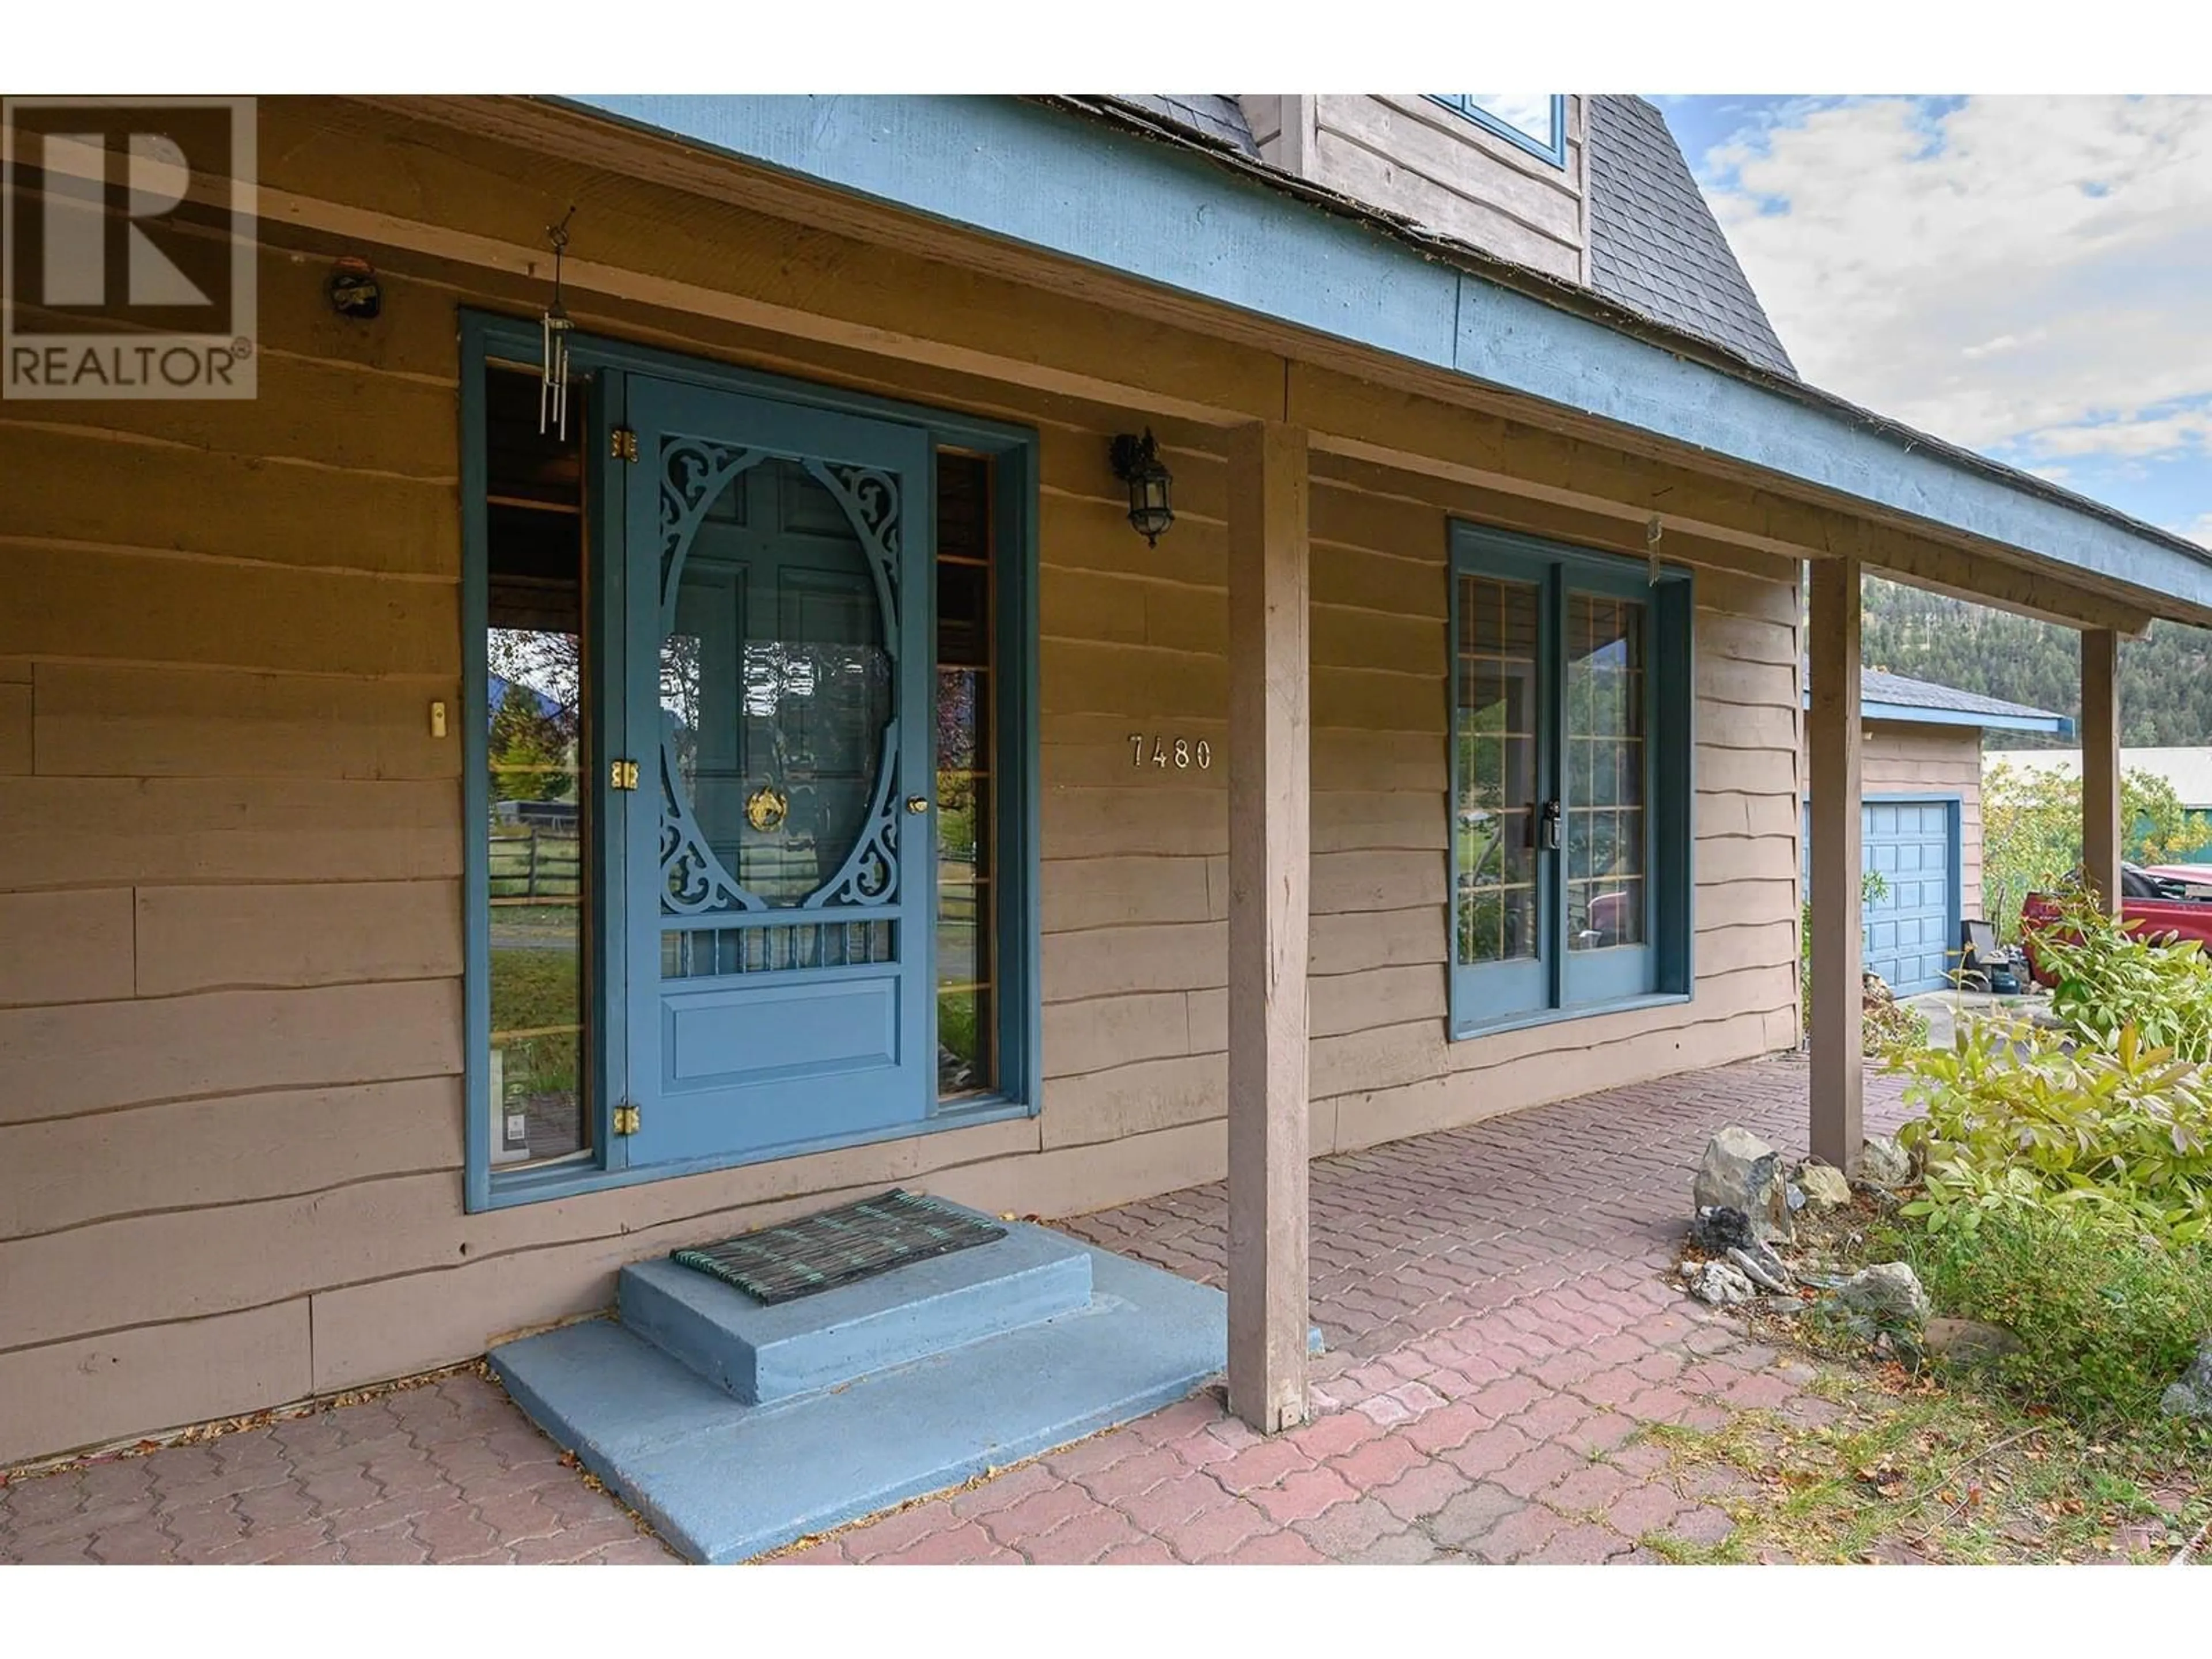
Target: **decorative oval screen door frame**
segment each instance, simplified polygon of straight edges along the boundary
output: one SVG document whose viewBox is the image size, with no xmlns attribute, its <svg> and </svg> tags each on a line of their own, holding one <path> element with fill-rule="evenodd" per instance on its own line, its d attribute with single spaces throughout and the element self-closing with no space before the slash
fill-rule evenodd
<svg viewBox="0 0 2212 1659">
<path fill-rule="evenodd" d="M 625 470 L 626 738 L 643 772 L 624 842 L 629 1093 L 641 1109 L 624 1151 L 631 1166 L 784 1155 L 921 1125 L 935 1100 L 930 1030 L 935 875 L 932 849 L 931 450 L 922 429 L 680 382 L 631 379 L 627 412 L 638 459 Z"/>
</svg>

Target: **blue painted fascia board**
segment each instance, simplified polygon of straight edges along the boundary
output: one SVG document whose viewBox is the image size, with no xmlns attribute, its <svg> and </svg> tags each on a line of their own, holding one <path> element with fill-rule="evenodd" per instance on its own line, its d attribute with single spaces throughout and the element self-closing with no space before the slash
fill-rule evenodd
<svg viewBox="0 0 2212 1659">
<path fill-rule="evenodd" d="M 1717 349 L 1685 335 L 1675 349 L 1656 324 L 1586 316 L 1451 262 L 1482 256 L 1301 199 L 1189 146 L 1153 140 L 1035 100 L 1005 97 L 628 94 L 568 96 L 554 101 L 914 211 L 1628 427 L 2171 599 L 2212 617 L 2212 556 L 2048 493 L 2032 480 L 1905 429 L 1817 390 L 1711 361 Z M 1569 302 L 1608 309 L 1595 295 Z"/>
<path fill-rule="evenodd" d="M 1984 729 L 2064 735 L 2072 733 L 2072 718 L 2056 714 L 2007 714 L 1863 700 L 1860 706 L 1861 720 L 1975 727 Z M 1809 693 L 1802 702 L 1809 710 L 1811 702 Z"/>
</svg>

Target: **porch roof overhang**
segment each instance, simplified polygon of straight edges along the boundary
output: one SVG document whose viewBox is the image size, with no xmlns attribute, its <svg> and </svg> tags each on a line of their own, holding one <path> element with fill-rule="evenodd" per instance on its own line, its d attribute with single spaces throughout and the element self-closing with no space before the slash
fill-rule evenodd
<svg viewBox="0 0 2212 1659">
<path fill-rule="evenodd" d="M 1527 270 L 1166 127 L 1112 100 L 983 97 L 623 94 L 546 100 L 845 192 L 1314 333 L 1766 475 L 1810 496 L 1915 522 L 1942 539 L 2018 551 L 2031 567 L 2160 617 L 2212 625 L 2212 551 L 2100 503 L 1924 434 L 1622 308 L 1589 290 Z"/>
</svg>

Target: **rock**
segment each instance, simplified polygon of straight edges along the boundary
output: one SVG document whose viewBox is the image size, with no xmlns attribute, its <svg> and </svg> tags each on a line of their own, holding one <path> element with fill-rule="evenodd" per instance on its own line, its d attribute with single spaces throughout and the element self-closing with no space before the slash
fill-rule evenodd
<svg viewBox="0 0 2212 1659">
<path fill-rule="evenodd" d="M 1803 1316 L 1808 1310 L 1808 1304 L 1795 1295 L 1769 1294 L 1759 1298 L 1760 1304 L 1771 1316 L 1781 1318 L 1796 1318 Z"/>
<path fill-rule="evenodd" d="M 2207 1336 L 2201 1344 L 2196 1358 L 2181 1379 L 2167 1388 L 2161 1398 L 2160 1409 L 2163 1415 L 2212 1420 L 2212 1336 Z"/>
<path fill-rule="evenodd" d="M 1794 1279 L 1788 1267 L 1770 1247 L 1763 1243 L 1755 1243 L 1749 1248 L 1732 1247 L 1726 1251 L 1727 1257 L 1754 1285 L 1773 1292 L 1787 1294 L 1794 1288 Z"/>
<path fill-rule="evenodd" d="M 1875 1185 L 1893 1189 L 1908 1185 L 1912 1179 L 1913 1170 L 1911 1157 L 1893 1137 L 1875 1135 L 1865 1137 L 1860 1172 L 1863 1179 Z"/>
<path fill-rule="evenodd" d="M 1926 1352 L 1960 1365 L 1981 1364 L 2020 1350 L 2022 1345 L 2014 1334 L 2001 1327 L 1965 1319 L 1936 1317 L 1928 1319 L 1921 1339 Z"/>
<path fill-rule="evenodd" d="M 1931 1311 L 1930 1302 L 1910 1266 L 1901 1261 L 1874 1265 L 1851 1276 L 1837 1292 L 1845 1306 L 1887 1328 L 1906 1328 L 1917 1329 L 1925 1323 Z"/>
<path fill-rule="evenodd" d="M 1808 1200 L 1806 1192 L 1796 1182 L 1786 1182 L 1784 1188 L 1786 1208 L 1793 1216 L 1806 1207 Z"/>
<path fill-rule="evenodd" d="M 1754 1242 L 1747 1218 L 1741 1211 L 1724 1206 L 1699 1208 L 1692 1231 L 1693 1242 L 1705 1253 L 1717 1255 L 1724 1255 L 1730 1247 L 1746 1246 Z"/>
<path fill-rule="evenodd" d="M 1707 1261 L 1687 1271 L 1690 1293 L 1701 1301 L 1717 1306 L 1729 1306 L 1747 1302 L 1756 1294 L 1751 1281 L 1736 1267 L 1725 1261 Z"/>
<path fill-rule="evenodd" d="M 1817 1210 L 1846 1206 L 1851 1200 L 1850 1183 L 1844 1173 L 1827 1164 L 1808 1162 L 1798 1170 L 1797 1182 L 1803 1191 L 1808 1206 Z"/>
<path fill-rule="evenodd" d="M 1794 1232 L 1785 1194 L 1780 1155 L 1775 1149 L 1738 1126 L 1723 1128 L 1709 1143 L 1693 1185 L 1692 1202 L 1695 1208 L 1725 1207 L 1739 1211 L 1746 1217 L 1753 1240 L 1790 1239 Z"/>
</svg>

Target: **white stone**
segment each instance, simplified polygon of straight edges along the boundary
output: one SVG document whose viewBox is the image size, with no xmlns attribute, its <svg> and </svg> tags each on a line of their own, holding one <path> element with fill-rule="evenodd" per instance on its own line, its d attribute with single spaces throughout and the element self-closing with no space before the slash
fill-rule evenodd
<svg viewBox="0 0 2212 1659">
<path fill-rule="evenodd" d="M 1704 1262 L 1690 1271 L 1690 1293 L 1699 1300 L 1717 1306 L 1733 1305 L 1751 1300 L 1755 1293 L 1753 1285 L 1741 1270 L 1725 1261 L 1715 1260 Z"/>
<path fill-rule="evenodd" d="M 1729 1126 L 1715 1135 L 1708 1145 L 1693 1185 L 1692 1207 L 1723 1206 L 1735 1209 L 1747 1217 L 1753 1240 L 1789 1239 L 1794 1237 L 1780 1156 L 1773 1147 L 1738 1126 Z"/>
<path fill-rule="evenodd" d="M 1874 1135 L 1866 1137 L 1862 1158 L 1861 1174 L 1866 1181 L 1887 1188 L 1898 1188 L 1911 1183 L 1913 1172 L 1911 1157 L 1893 1137 Z"/>
<path fill-rule="evenodd" d="M 1852 1276 L 1839 1289 L 1838 1294 L 1845 1306 L 1881 1323 L 1893 1325 L 1904 1324 L 1917 1328 L 1925 1324 L 1933 1307 L 1911 1267 L 1903 1261 L 1874 1265 Z"/>
<path fill-rule="evenodd" d="M 1799 1171 L 1796 1182 L 1804 1193 L 1808 1206 L 1817 1210 L 1847 1206 L 1852 1200 L 1849 1181 L 1843 1172 L 1826 1164 L 1808 1162 Z"/>
</svg>

